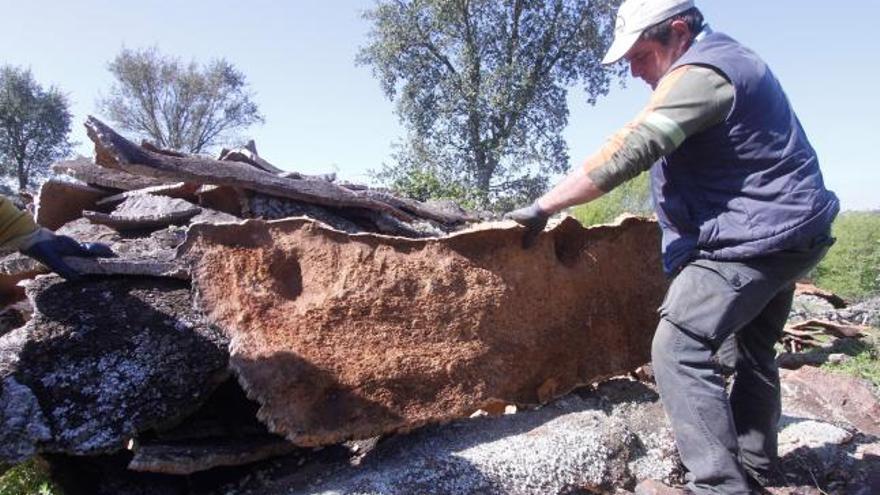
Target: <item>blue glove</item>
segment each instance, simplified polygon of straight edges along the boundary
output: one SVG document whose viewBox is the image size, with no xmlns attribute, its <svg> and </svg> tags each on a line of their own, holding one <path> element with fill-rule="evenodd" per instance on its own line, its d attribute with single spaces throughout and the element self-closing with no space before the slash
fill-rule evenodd
<svg viewBox="0 0 880 495">
<path fill-rule="evenodd" d="M 532 246 L 545 227 L 550 216 L 550 214 L 539 207 L 536 201 L 532 205 L 509 212 L 504 215 L 505 219 L 513 220 L 526 228 L 526 232 L 522 241 L 523 248 L 528 248 Z"/>
<path fill-rule="evenodd" d="M 64 261 L 62 257 L 84 257 L 88 258 L 103 257 L 116 257 L 115 253 L 107 245 L 99 243 L 81 243 L 67 236 L 58 235 L 47 229 L 41 228 L 22 244 L 19 252 L 42 263 L 67 280 L 74 281 L 79 279 L 81 275 L 73 269 Z"/>
</svg>

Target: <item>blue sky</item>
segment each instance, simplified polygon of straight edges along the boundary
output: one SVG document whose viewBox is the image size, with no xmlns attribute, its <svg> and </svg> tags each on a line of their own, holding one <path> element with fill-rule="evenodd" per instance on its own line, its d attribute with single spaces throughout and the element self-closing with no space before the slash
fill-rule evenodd
<svg viewBox="0 0 880 495">
<path fill-rule="evenodd" d="M 263 156 L 282 168 L 309 173 L 337 172 L 342 178 L 358 182 L 368 182 L 366 172 L 389 160 L 391 145 L 404 132 L 368 67 L 356 67 L 353 60 L 369 29 L 359 14 L 374 3 L 370 0 L 229 1 L 141 0 L 135 2 L 100 0 L 3 0 L 4 24 L 0 32 L 0 46 L 5 48 L 0 62 L 29 67 L 42 85 L 55 85 L 70 96 L 75 122 L 73 138 L 82 143 L 78 151 L 90 155 L 91 147 L 81 125 L 87 115 L 95 113 L 95 100 L 112 84 L 106 65 L 123 47 L 136 48 L 156 45 L 165 53 L 200 61 L 224 57 L 246 73 L 267 123 L 247 130 Z M 880 209 L 880 160 L 872 145 L 880 141 L 876 119 L 880 112 L 876 87 L 880 78 L 880 57 L 875 49 L 880 0 L 841 0 L 834 2 L 782 0 L 696 0 L 714 29 L 730 34 L 763 55 L 781 81 L 820 157 L 827 184 L 840 195 L 845 209 Z M 650 94 L 642 82 L 629 79 L 626 88 L 616 87 L 594 107 L 588 106 L 582 94 L 574 88 L 570 94 L 570 123 L 566 131 L 573 166 L 579 163 L 619 127 L 636 114 Z"/>
</svg>

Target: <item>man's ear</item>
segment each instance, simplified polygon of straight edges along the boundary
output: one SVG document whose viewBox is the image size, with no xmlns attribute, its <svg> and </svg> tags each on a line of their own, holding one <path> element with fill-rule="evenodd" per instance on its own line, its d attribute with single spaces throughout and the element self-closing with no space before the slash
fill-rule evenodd
<svg viewBox="0 0 880 495">
<path fill-rule="evenodd" d="M 672 31 L 675 35 L 676 42 L 682 44 L 680 45 L 686 46 L 692 37 L 692 33 L 690 27 L 688 23 L 681 19 L 676 19 L 672 21 L 670 26 Z"/>
</svg>

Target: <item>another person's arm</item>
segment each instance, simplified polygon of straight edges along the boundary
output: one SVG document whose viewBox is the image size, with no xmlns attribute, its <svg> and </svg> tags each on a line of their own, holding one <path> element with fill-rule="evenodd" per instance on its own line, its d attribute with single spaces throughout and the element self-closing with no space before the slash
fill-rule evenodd
<svg viewBox="0 0 880 495">
<path fill-rule="evenodd" d="M 31 215 L 18 209 L 7 198 L 0 196 L 0 248 L 4 251 L 12 251 L 17 250 L 26 255 L 35 259 L 68 280 L 78 279 L 80 275 L 63 260 L 64 257 L 111 257 L 115 255 L 108 246 L 98 243 L 80 243 L 69 237 L 56 234 L 50 230 L 37 225 Z"/>
</svg>

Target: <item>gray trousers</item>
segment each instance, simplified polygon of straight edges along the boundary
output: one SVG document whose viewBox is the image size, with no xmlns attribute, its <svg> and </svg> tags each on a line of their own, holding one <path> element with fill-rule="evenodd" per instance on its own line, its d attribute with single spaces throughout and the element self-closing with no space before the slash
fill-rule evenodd
<svg viewBox="0 0 880 495">
<path fill-rule="evenodd" d="M 781 411 L 779 373 L 775 361 L 774 345 L 781 336 L 792 302 L 795 281 L 817 264 L 834 240 L 822 235 L 812 246 L 737 262 L 698 260 L 687 264 L 674 279 L 660 308 L 661 319 L 653 341 L 652 360 L 661 399 L 672 426 L 683 463 L 688 470 L 689 488 L 696 494 L 718 494 L 733 495 L 750 493 L 747 476 L 762 477 L 772 469 L 777 458 L 777 429 Z M 734 381 L 728 397 L 724 376 L 727 371 L 735 371 Z"/>
</svg>

